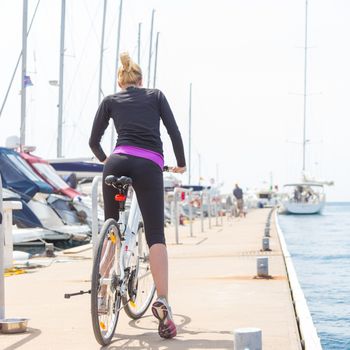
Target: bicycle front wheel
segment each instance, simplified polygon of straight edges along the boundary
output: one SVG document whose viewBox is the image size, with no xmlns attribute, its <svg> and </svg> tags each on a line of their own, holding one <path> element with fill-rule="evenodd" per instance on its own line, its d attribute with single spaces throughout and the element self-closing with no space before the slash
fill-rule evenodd
<svg viewBox="0 0 350 350">
<path fill-rule="evenodd" d="M 137 319 L 141 317 L 147 310 L 155 294 L 155 286 L 151 272 L 149 256 L 149 249 L 146 241 L 144 228 L 141 224 L 138 230 L 137 241 L 131 265 L 131 275 L 129 281 L 128 291 L 129 297 L 129 302 L 125 297 L 122 302 L 125 306 L 125 311 L 130 318 Z"/>
<path fill-rule="evenodd" d="M 91 307 L 92 323 L 95 336 L 98 343 L 102 345 L 106 345 L 110 343 L 113 337 L 118 320 L 119 310 L 121 303 L 121 298 L 118 291 L 119 279 L 120 274 L 119 269 L 119 257 L 121 249 L 120 231 L 117 222 L 113 219 L 109 219 L 104 223 L 99 236 L 99 241 L 97 253 L 94 259 L 92 276 L 91 295 Z"/>
</svg>

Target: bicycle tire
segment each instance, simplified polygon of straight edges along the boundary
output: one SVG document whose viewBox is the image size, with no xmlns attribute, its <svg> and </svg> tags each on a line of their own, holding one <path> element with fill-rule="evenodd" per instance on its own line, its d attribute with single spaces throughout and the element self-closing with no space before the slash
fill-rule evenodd
<svg viewBox="0 0 350 350">
<path fill-rule="evenodd" d="M 104 346 L 110 344 L 115 331 L 119 316 L 119 310 L 121 303 L 121 297 L 117 294 L 119 257 L 121 246 L 120 232 L 117 222 L 113 219 L 108 219 L 103 225 L 99 237 L 98 249 L 94 258 L 92 274 L 91 289 L 91 310 L 92 324 L 95 337 L 98 343 Z M 98 298 L 103 294 L 106 294 L 106 313 L 99 312 Z M 106 285 L 104 293 L 102 291 L 103 285 Z M 102 280 L 103 276 L 106 278 Z M 103 284 L 101 287 L 101 281 Z"/>
<path fill-rule="evenodd" d="M 128 316 L 133 319 L 138 319 L 144 315 L 152 301 L 156 290 L 150 268 L 149 257 L 149 249 L 146 240 L 143 225 L 141 224 L 138 229 L 137 242 L 134 253 L 136 260 L 135 271 L 138 271 L 136 291 L 136 298 L 132 298 L 133 294 L 129 285 L 128 292 L 129 298 L 135 299 L 129 302 L 126 297 L 122 299 L 125 311 Z M 132 283 L 132 278 L 129 283 Z"/>
</svg>

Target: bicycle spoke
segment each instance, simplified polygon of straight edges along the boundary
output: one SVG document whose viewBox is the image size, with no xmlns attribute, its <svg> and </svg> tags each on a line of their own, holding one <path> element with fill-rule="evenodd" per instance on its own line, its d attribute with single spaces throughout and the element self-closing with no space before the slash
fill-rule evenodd
<svg viewBox="0 0 350 350">
<path fill-rule="evenodd" d="M 146 243 L 145 236 L 143 229 L 141 228 L 138 232 L 137 241 L 137 245 L 134 253 L 136 260 L 135 269 L 137 276 L 134 277 L 137 278 L 136 289 L 135 294 L 131 296 L 131 301 L 127 305 L 125 309 L 126 313 L 132 318 L 136 319 L 142 316 L 145 312 L 149 306 L 153 298 L 155 292 L 155 288 L 150 268 L 149 261 L 149 251 L 148 247 Z"/>
</svg>

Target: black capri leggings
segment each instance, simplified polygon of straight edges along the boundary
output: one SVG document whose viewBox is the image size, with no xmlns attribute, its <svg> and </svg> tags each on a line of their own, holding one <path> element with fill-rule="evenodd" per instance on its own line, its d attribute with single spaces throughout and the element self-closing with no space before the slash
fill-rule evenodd
<svg viewBox="0 0 350 350">
<path fill-rule="evenodd" d="M 105 220 L 112 218 L 118 221 L 119 217 L 118 203 L 114 199 L 117 190 L 111 186 L 107 186 L 104 181 L 105 177 L 109 175 L 122 176 L 127 176 L 131 178 L 133 182 L 133 187 L 136 193 L 139 206 L 142 214 L 147 243 L 149 247 L 157 243 L 165 244 L 164 229 L 164 198 L 163 175 L 162 171 L 159 166 L 150 160 L 130 155 L 118 154 L 112 154 L 108 159 L 104 167 L 103 176 L 103 192 Z"/>
</svg>

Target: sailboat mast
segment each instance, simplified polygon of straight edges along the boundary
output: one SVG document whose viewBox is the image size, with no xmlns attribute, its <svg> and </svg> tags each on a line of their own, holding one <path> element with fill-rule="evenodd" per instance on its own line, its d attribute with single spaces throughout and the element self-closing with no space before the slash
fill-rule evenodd
<svg viewBox="0 0 350 350">
<path fill-rule="evenodd" d="M 304 94 L 303 92 L 304 100 L 303 122 L 303 169 L 302 167 L 303 173 L 305 173 L 306 167 L 306 145 L 307 141 L 306 136 L 306 122 L 307 94 L 307 61 L 308 39 L 307 31 L 308 27 L 308 0 L 306 0 L 305 3 L 305 36 L 304 57 Z"/>
<path fill-rule="evenodd" d="M 137 40 L 138 46 L 138 52 L 137 50 L 138 54 L 137 55 L 138 59 L 137 61 L 138 65 L 140 65 L 141 57 L 141 29 L 142 23 L 139 23 L 138 28 L 138 42 Z"/>
<path fill-rule="evenodd" d="M 64 53 L 65 31 L 65 16 L 66 0 L 62 0 L 61 5 L 61 22 L 60 45 L 60 51 L 59 74 L 59 90 L 58 113 L 58 122 L 57 145 L 57 156 L 58 158 L 62 157 L 62 146 L 63 114 L 63 97 L 64 63 Z"/>
<path fill-rule="evenodd" d="M 153 88 L 157 87 L 156 86 L 157 69 L 158 57 L 158 50 L 159 36 L 159 32 L 157 32 L 156 41 L 155 56 L 154 71 L 153 84 Z"/>
<path fill-rule="evenodd" d="M 28 10 L 28 0 L 23 0 L 23 13 L 22 36 L 22 63 L 21 86 L 21 114 L 20 137 L 20 146 L 25 145 L 26 123 L 26 93 L 25 78 L 27 67 L 26 68 L 27 62 L 27 32 Z"/>
<path fill-rule="evenodd" d="M 117 38 L 116 57 L 115 77 L 114 88 L 114 93 L 116 93 L 117 89 L 118 71 L 119 60 L 120 42 L 121 28 L 122 12 L 123 0 L 120 0 L 119 15 L 118 21 Z"/>
<path fill-rule="evenodd" d="M 118 72 L 119 60 L 120 42 L 121 28 L 122 14 L 123 0 L 120 0 L 119 12 L 118 23 L 117 36 L 116 57 L 115 75 L 114 82 L 114 93 L 118 92 L 117 91 L 118 81 Z M 113 122 L 112 124 L 111 129 L 111 134 L 110 147 L 111 151 L 114 149 L 115 145 L 115 130 Z"/>
<path fill-rule="evenodd" d="M 191 156 L 192 150 L 191 151 L 192 136 L 191 138 L 192 130 L 192 83 L 190 83 L 189 90 L 189 138 L 188 136 L 189 140 L 188 159 L 188 183 L 191 184 Z"/>
<path fill-rule="evenodd" d="M 21 51 L 17 60 L 17 62 L 10 81 L 8 88 L 6 92 L 5 97 L 0 110 L 0 118 L 6 104 L 7 99 L 10 91 L 20 62 L 22 57 L 22 51 Z M 27 38 L 28 38 L 31 28 L 37 12 L 40 2 L 40 0 L 38 0 L 34 13 L 31 20 L 27 34 Z"/>
<path fill-rule="evenodd" d="M 104 44 L 105 30 L 106 13 L 107 7 L 107 0 L 104 0 L 103 14 L 102 27 L 101 39 L 100 46 L 100 54 L 99 73 L 99 77 L 98 96 L 98 104 L 100 104 L 102 95 L 102 81 L 103 61 Z"/>
<path fill-rule="evenodd" d="M 151 76 L 150 77 L 151 71 L 151 67 L 152 49 L 153 33 L 154 21 L 154 17 L 155 11 L 153 8 L 152 13 L 151 25 L 150 38 L 149 54 L 148 69 L 148 73 L 147 88 L 151 87 L 150 86 L 150 82 Z"/>
</svg>

